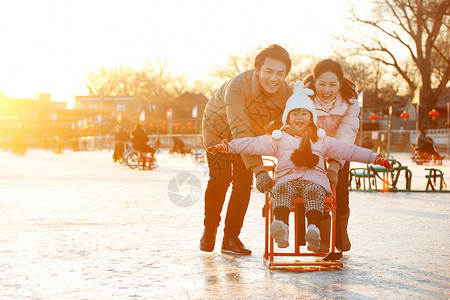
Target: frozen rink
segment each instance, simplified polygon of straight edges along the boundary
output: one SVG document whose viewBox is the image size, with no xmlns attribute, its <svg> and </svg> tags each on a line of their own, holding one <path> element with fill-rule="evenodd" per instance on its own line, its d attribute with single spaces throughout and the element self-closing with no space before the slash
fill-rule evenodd
<svg viewBox="0 0 450 300">
<path fill-rule="evenodd" d="M 0 299 L 271 299 L 316 299 L 327 298 L 370 299 L 448 299 L 450 295 L 450 193 L 376 193 L 350 192 L 351 217 L 349 227 L 352 249 L 343 256 L 343 270 L 304 271 L 296 269 L 268 270 L 263 262 L 264 242 L 264 219 L 260 216 L 265 196 L 253 191 L 240 240 L 254 252 L 250 257 L 236 257 L 220 254 L 223 224 L 219 228 L 215 251 L 211 253 L 203 253 L 197 248 L 203 229 L 203 195 L 207 180 L 207 165 L 194 163 L 190 156 L 183 158 L 169 158 L 166 150 L 157 155 L 159 167 L 152 171 L 140 171 L 112 163 L 112 151 L 74 152 L 68 150 L 62 155 L 30 149 L 23 158 L 0 150 Z M 413 171 L 412 188 L 425 190 L 424 166 L 415 166 L 410 160 L 408 154 L 392 154 Z M 436 166 L 445 173 L 445 181 L 450 185 L 450 160 L 446 159 L 443 166 Z M 177 186 L 177 180 L 186 178 L 193 184 Z"/>
</svg>

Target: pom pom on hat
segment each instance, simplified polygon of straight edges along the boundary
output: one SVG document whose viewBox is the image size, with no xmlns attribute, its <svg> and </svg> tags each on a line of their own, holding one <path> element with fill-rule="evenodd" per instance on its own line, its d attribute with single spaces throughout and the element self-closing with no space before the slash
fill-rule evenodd
<svg viewBox="0 0 450 300">
<path fill-rule="evenodd" d="M 280 139 L 282 136 L 282 131 L 280 130 L 274 130 L 272 133 L 272 138 L 276 140 Z"/>
<path fill-rule="evenodd" d="M 298 81 L 294 84 L 293 93 L 294 94 L 298 94 L 300 93 L 311 96 L 312 95 L 314 95 L 314 91 L 310 90 L 312 89 L 304 88 L 304 85 L 302 81 Z"/>
</svg>

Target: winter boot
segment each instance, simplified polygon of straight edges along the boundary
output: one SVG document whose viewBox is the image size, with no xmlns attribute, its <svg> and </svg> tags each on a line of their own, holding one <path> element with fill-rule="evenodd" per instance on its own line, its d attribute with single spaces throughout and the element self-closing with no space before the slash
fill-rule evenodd
<svg viewBox="0 0 450 300">
<path fill-rule="evenodd" d="M 288 225 L 284 223 L 285 222 L 278 220 L 276 220 L 271 224 L 270 229 L 270 235 L 273 237 L 279 248 L 287 248 L 289 245 L 289 230 Z"/>
<path fill-rule="evenodd" d="M 339 230 L 340 235 L 340 239 L 338 239 L 337 238 L 336 245 L 337 250 L 342 251 L 349 251 L 351 248 L 351 244 L 348 236 L 347 229 L 349 217 L 350 212 L 347 212 L 347 214 L 338 216 L 340 222 L 340 226 L 336 229 Z"/>
<path fill-rule="evenodd" d="M 321 220 L 319 230 L 320 228 L 320 247 L 315 247 L 311 244 L 308 244 L 307 248 L 309 251 L 316 252 L 322 252 L 327 253 L 329 252 L 330 244 L 331 219 L 331 216 L 328 214 L 325 218 Z"/>
<path fill-rule="evenodd" d="M 200 241 L 200 247 L 199 245 L 200 250 L 207 252 L 211 252 L 214 250 L 216 237 L 217 229 L 218 228 L 212 227 L 205 227 L 204 230 L 203 235 Z"/>
<path fill-rule="evenodd" d="M 315 225 L 313 224 L 309 224 L 307 228 L 306 235 L 307 249 L 310 250 L 314 251 L 314 249 L 320 250 L 320 232 L 319 228 Z"/>
</svg>

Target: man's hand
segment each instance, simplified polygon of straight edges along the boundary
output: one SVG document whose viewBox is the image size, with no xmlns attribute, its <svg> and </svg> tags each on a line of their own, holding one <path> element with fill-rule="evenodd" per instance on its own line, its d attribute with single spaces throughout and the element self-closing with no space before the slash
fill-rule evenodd
<svg viewBox="0 0 450 300">
<path fill-rule="evenodd" d="M 260 191 L 262 193 L 272 190 L 273 186 L 273 180 L 266 171 L 262 171 L 256 175 L 256 186 L 259 192 Z"/>
<path fill-rule="evenodd" d="M 374 164 L 382 166 L 389 170 L 392 169 L 392 165 L 390 163 L 387 159 L 383 158 L 381 153 L 378 153 L 378 154 L 375 159 Z"/>
<path fill-rule="evenodd" d="M 225 138 L 222 142 L 222 143 L 207 148 L 206 151 L 214 155 L 215 154 L 218 152 L 228 152 L 228 144 Z"/>
<path fill-rule="evenodd" d="M 337 185 L 338 179 L 338 172 L 340 168 L 340 164 L 339 163 L 335 161 L 331 161 L 328 167 L 326 174 L 331 184 Z"/>
</svg>

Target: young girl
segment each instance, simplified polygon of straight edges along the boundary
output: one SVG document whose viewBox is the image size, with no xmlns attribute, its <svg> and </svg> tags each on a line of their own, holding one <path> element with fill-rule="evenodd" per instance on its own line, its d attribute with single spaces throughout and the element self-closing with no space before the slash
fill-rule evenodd
<svg viewBox="0 0 450 300">
<path fill-rule="evenodd" d="M 308 225 L 306 235 L 306 240 L 309 248 L 320 248 L 320 237 L 319 224 L 322 218 L 325 197 L 331 193 L 330 183 L 325 173 L 325 159 L 341 159 L 366 163 L 373 163 L 391 168 L 389 161 L 367 149 L 355 145 L 351 145 L 325 135 L 324 131 L 317 127 L 317 117 L 312 100 L 307 96 L 312 94 L 311 90 L 303 88 L 303 82 L 297 82 L 294 87 L 294 93 L 288 100 L 282 117 L 283 127 L 279 130 L 275 130 L 271 135 L 235 139 L 230 142 L 224 141 L 220 144 L 207 148 L 208 152 L 214 154 L 218 152 L 244 153 L 258 155 L 276 156 L 278 160 L 277 169 L 277 178 L 273 193 L 273 206 L 275 219 L 270 228 L 270 233 L 280 248 L 289 247 L 289 236 L 288 221 L 292 201 L 300 195 L 303 199 Z"/>
</svg>

